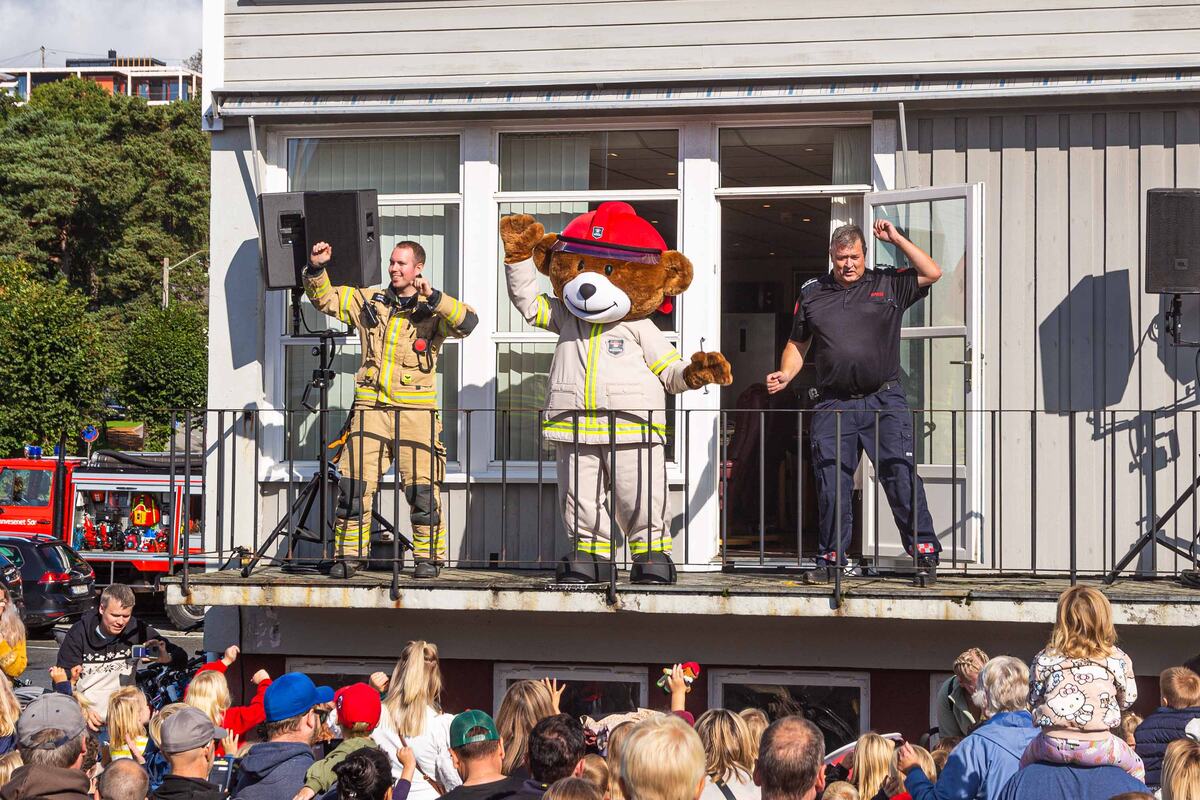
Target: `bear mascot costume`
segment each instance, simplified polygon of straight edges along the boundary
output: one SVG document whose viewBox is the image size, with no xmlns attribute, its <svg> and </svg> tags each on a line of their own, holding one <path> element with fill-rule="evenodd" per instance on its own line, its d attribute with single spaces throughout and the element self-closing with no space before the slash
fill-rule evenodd
<svg viewBox="0 0 1200 800">
<path fill-rule="evenodd" d="M 655 228 L 624 202 L 606 202 L 570 222 L 560 234 L 547 234 L 532 215 L 509 215 L 500 220 L 508 292 L 513 305 L 532 326 L 559 334 L 550 370 L 543 437 L 555 443 L 558 491 L 566 530 L 571 533 L 575 550 L 558 565 L 557 578 L 562 583 L 608 582 L 613 568 L 611 532 L 614 521 L 625 537 L 634 560 L 630 576 L 634 583 L 674 583 L 675 567 L 670 557 L 671 541 L 664 452 L 667 430 L 664 391 L 675 394 L 711 383 L 727 385 L 733 380 L 727 360 L 718 352 L 698 352 L 686 363 L 649 317 L 690 286 L 694 268 L 683 254 L 669 249 Z M 539 292 L 536 273 L 548 275 L 554 295 Z"/>
</svg>

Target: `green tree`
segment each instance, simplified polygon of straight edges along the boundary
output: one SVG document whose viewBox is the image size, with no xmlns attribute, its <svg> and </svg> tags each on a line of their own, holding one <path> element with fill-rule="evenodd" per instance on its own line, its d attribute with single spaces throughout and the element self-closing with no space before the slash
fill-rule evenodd
<svg viewBox="0 0 1200 800">
<path fill-rule="evenodd" d="M 177 260 L 204 247 L 208 236 L 208 141 L 201 129 L 198 99 L 151 107 L 142 99 L 110 94 L 92 82 L 73 78 L 37 87 L 27 105 L 0 110 L 0 254 L 18 258 L 38 267 L 47 278 L 62 277 L 89 297 L 92 308 L 110 308 L 121 320 L 154 301 L 163 257 Z M 179 275 L 179 291 L 203 298 L 203 282 L 193 275 Z"/>
<path fill-rule="evenodd" d="M 207 394 L 207 321 L 203 309 L 191 304 L 174 301 L 167 309 L 155 308 L 142 312 L 129 327 L 124 343 L 123 375 L 123 398 L 130 416 L 146 422 L 146 447 L 159 448 L 167 444 L 172 411 L 204 407 Z M 181 412 L 177 418 L 181 423 L 184 417 Z"/>
<path fill-rule="evenodd" d="M 0 454 L 15 454 L 27 443 L 53 445 L 64 432 L 74 449 L 82 425 L 95 419 L 103 404 L 103 391 L 110 382 L 116 358 L 93 313 L 89 311 L 87 298 L 61 280 L 51 281 L 40 279 L 28 265 L 0 258 L 0 387 Z"/>
</svg>

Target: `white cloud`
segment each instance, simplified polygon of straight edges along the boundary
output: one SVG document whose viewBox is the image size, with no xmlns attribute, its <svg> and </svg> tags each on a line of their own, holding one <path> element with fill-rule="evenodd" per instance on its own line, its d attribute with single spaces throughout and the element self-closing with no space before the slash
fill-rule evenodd
<svg viewBox="0 0 1200 800">
<path fill-rule="evenodd" d="M 66 58 L 82 57 L 75 54 L 104 56 L 110 48 L 125 56 L 153 56 L 170 64 L 177 63 L 201 47 L 201 0 L 0 0 L 0 68 L 39 65 L 40 55 L 36 49 L 43 45 L 47 47 L 46 66 L 62 66 Z"/>
</svg>

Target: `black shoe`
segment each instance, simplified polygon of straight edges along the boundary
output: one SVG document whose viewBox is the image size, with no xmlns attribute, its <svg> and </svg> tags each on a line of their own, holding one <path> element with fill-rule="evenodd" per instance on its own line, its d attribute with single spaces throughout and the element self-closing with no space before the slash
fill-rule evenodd
<svg viewBox="0 0 1200 800">
<path fill-rule="evenodd" d="M 917 561 L 917 567 L 913 582 L 915 586 L 924 587 L 929 587 L 935 585 L 937 581 L 937 569 L 939 561 L 937 555 L 931 556 L 920 556 Z"/>
<path fill-rule="evenodd" d="M 425 579 L 436 578 L 440 574 L 441 562 L 429 560 L 419 560 L 415 566 L 413 576 L 418 579 Z"/>
<path fill-rule="evenodd" d="M 358 562 L 346 561 L 342 560 L 335 563 L 330 569 L 329 576 L 336 579 L 343 579 L 352 577 L 358 572 L 359 566 Z"/>
<path fill-rule="evenodd" d="M 558 564 L 556 568 L 556 583 L 581 585 L 590 584 L 607 583 L 611 580 L 613 566 L 611 560 L 587 553 L 577 552 L 569 556 L 565 556 Z"/>
<path fill-rule="evenodd" d="M 645 585 L 670 585 L 676 583 L 677 575 L 675 566 L 668 553 L 657 551 L 634 556 L 630 574 L 630 583 Z"/>
</svg>

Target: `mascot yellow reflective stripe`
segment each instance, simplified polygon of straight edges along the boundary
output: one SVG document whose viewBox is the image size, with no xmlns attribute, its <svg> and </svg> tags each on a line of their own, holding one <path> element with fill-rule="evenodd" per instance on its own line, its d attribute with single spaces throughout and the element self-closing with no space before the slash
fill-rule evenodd
<svg viewBox="0 0 1200 800">
<path fill-rule="evenodd" d="M 642 540 L 632 541 L 628 543 L 631 555 L 641 555 L 650 552 L 657 552 L 670 553 L 672 550 L 672 541 L 669 534 L 664 534 L 662 542 L 655 542 L 654 546 Z"/>
<path fill-rule="evenodd" d="M 577 550 L 580 552 L 593 554 L 607 557 L 611 557 L 612 547 L 609 541 L 585 540 L 581 538 L 577 545 Z M 581 536 L 585 536 L 589 534 L 581 534 Z"/>
<path fill-rule="evenodd" d="M 637 434 L 645 434 L 651 432 L 665 436 L 669 431 L 669 426 L 662 424 L 639 423 L 631 422 L 618 422 L 611 427 L 605 417 L 597 419 L 580 418 L 578 425 L 580 433 L 600 433 L 607 434 L 612 432 L 612 427 L 616 428 L 618 434 L 632 433 Z M 547 420 L 543 422 L 543 430 L 547 430 L 573 433 L 575 429 L 575 421 L 571 419 L 562 420 Z"/>
<path fill-rule="evenodd" d="M 592 323 L 587 354 L 585 372 L 585 409 L 597 409 L 596 386 L 597 361 L 599 353 L 599 346 L 603 325 L 599 323 Z"/>
<path fill-rule="evenodd" d="M 683 359 L 676 349 L 672 348 L 657 361 L 650 365 L 649 367 L 653 374 L 660 375 L 663 370 L 672 363 Z"/>
<path fill-rule="evenodd" d="M 547 330 L 549 329 L 551 320 L 551 311 L 549 301 L 545 294 L 541 294 L 536 297 L 535 301 L 536 307 L 535 316 L 532 324 L 536 327 Z"/>
<path fill-rule="evenodd" d="M 436 405 L 436 389 L 421 389 L 389 391 L 381 388 L 377 390 L 369 387 L 357 387 L 355 394 L 356 399 L 382 403 L 390 405 L 423 405 L 432 406 Z"/>
</svg>

